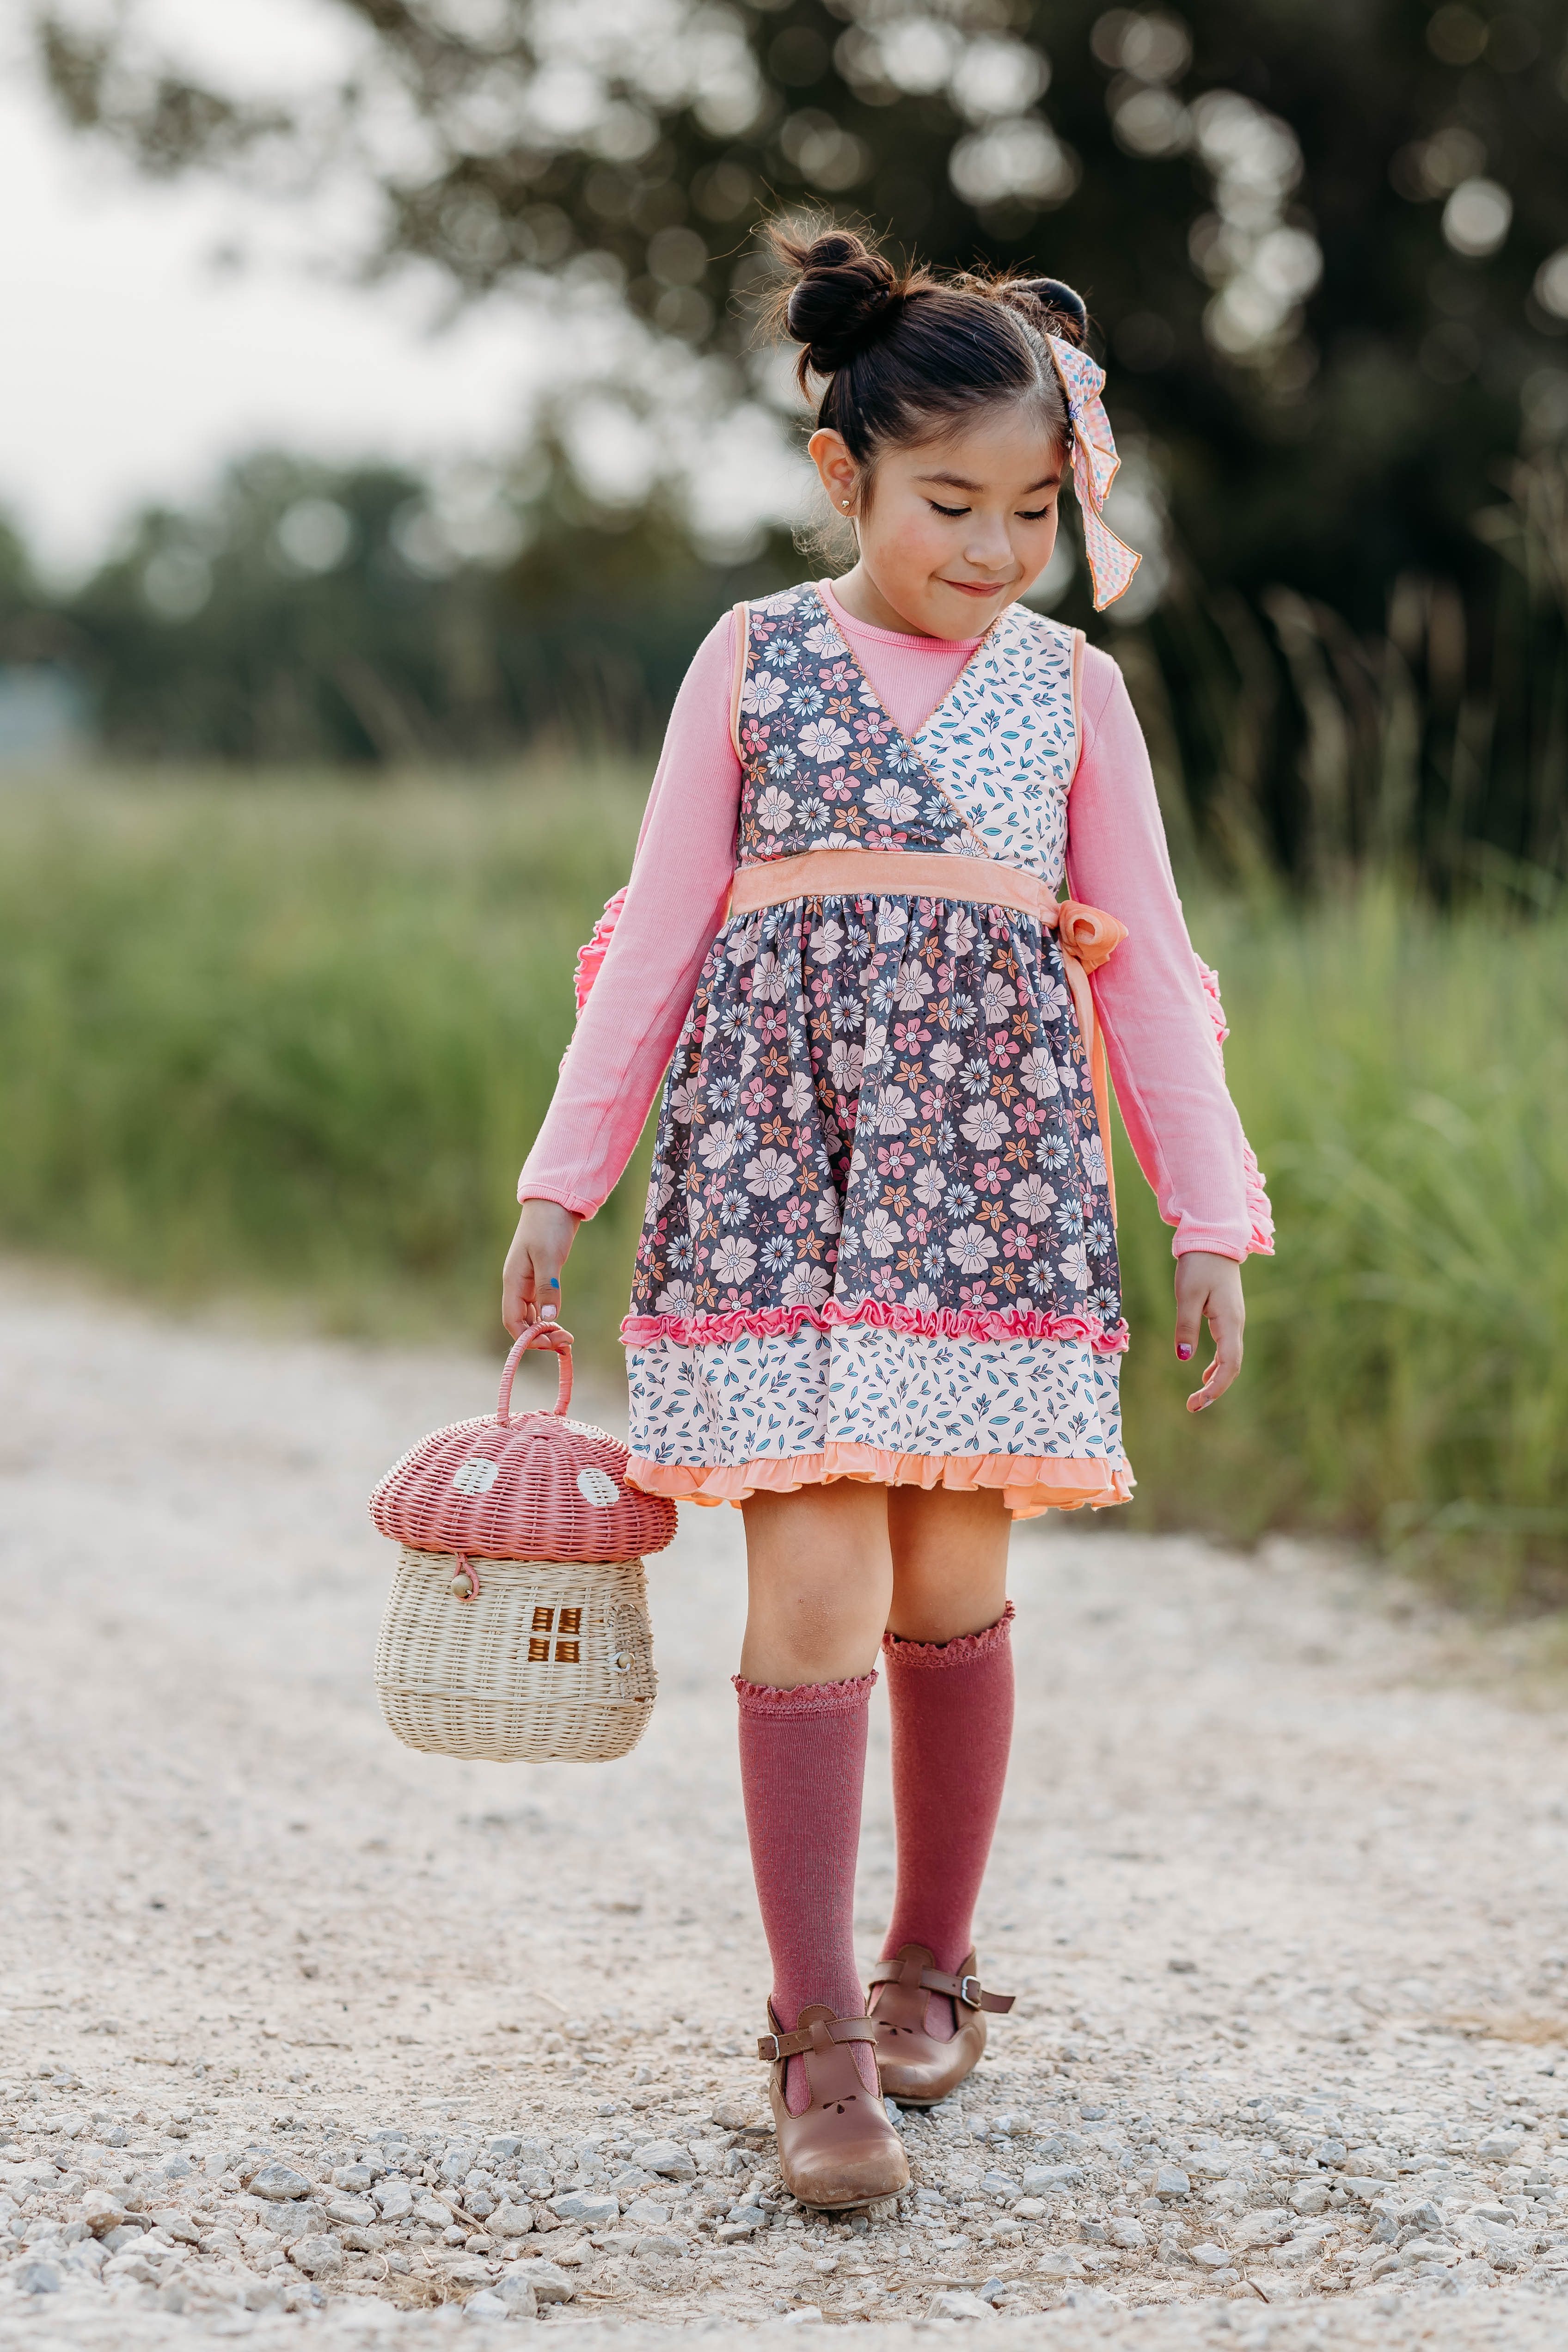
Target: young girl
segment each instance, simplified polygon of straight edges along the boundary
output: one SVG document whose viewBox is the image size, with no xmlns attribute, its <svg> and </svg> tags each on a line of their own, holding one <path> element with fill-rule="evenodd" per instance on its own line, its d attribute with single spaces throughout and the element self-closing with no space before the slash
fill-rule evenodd
<svg viewBox="0 0 1568 2352">
<path fill-rule="evenodd" d="M 1269 1241 L 1267 1211 L 1225 1083 L 1208 1002 L 1174 891 L 1145 749 L 1115 662 L 1020 602 L 1052 556 L 1063 478 L 1074 478 L 1099 604 L 1121 592 L 1137 563 L 1100 517 L 1116 460 L 1078 296 L 1058 282 L 902 277 L 853 235 L 776 243 L 795 276 L 784 320 L 822 395 L 809 449 L 835 514 L 853 523 L 859 558 L 848 572 L 737 607 L 700 647 L 677 700 L 621 913 L 518 1191 L 522 1209 L 503 1278 L 507 1328 L 555 1314 L 571 1240 L 619 1180 L 668 1065 L 626 1342 L 634 1482 L 651 1492 L 743 1508 L 750 1609 L 737 1687 L 745 1816 L 773 1975 L 764 2041 L 784 2185 L 808 2205 L 846 2208 L 897 2192 L 909 2170 L 879 2093 L 929 2105 L 974 2068 L 998 1998 L 976 1978 L 971 1923 L 1001 1800 L 1014 1706 L 1005 1561 L 1012 1518 L 1124 1500 L 1132 1489 L 1117 1408 L 1122 1322 L 1113 1219 L 1105 1058 L 1136 1153 L 1175 1236 L 1176 1355 L 1190 1359 L 1205 1321 L 1216 1350 L 1190 1409 L 1213 1404 L 1241 1365 L 1241 1260 Z M 897 1837 L 896 1905 L 866 2007 L 852 1946 L 853 1897 L 870 1688 L 879 1645 L 889 1672 Z"/>
</svg>

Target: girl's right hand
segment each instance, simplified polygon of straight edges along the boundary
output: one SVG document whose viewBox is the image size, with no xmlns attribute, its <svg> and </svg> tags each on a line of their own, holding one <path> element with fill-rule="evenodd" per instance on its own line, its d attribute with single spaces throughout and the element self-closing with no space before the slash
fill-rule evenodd
<svg viewBox="0 0 1568 2352">
<path fill-rule="evenodd" d="M 518 1225 L 504 1264 L 501 1308 L 503 1325 L 514 1339 L 535 1322 L 558 1320 L 561 1297 L 560 1277 L 581 1218 L 553 1202 L 532 1198 L 522 1202 Z"/>
</svg>

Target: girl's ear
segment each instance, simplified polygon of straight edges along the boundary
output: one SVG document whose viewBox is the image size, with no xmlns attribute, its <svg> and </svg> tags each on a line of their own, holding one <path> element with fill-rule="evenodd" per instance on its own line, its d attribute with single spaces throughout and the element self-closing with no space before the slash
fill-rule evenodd
<svg viewBox="0 0 1568 2352">
<path fill-rule="evenodd" d="M 837 513 L 854 512 L 858 499 L 858 469 L 841 435 L 831 428 L 822 428 L 811 436 L 807 447 L 830 503 Z"/>
</svg>

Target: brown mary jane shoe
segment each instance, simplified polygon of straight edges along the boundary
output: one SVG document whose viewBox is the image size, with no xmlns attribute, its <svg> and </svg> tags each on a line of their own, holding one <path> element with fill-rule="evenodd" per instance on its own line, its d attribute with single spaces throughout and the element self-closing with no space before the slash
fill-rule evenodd
<svg viewBox="0 0 1568 2352">
<path fill-rule="evenodd" d="M 958 2086 L 977 2066 L 986 2044 L 985 2012 L 1006 2013 L 1016 1998 L 985 1992 L 974 1973 L 975 1955 L 972 1952 L 957 1975 L 936 1970 L 930 1948 L 907 1943 L 893 1958 L 880 1963 L 871 1973 L 868 2014 L 877 2030 L 879 2069 L 883 2093 L 902 2106 L 925 2107 L 939 2102 Z M 952 2040 L 937 2041 L 925 2029 L 930 1995 L 946 1995 L 953 2003 L 957 2026 Z"/>
<path fill-rule="evenodd" d="M 895 2195 L 910 2186 L 908 2159 L 880 2097 L 867 2092 L 849 2044 L 878 2042 L 877 2027 L 866 2017 L 839 2019 L 826 2003 L 804 2008 L 795 2032 L 784 2033 L 769 2004 L 770 2032 L 758 2041 L 758 2056 L 771 2062 L 769 2087 L 784 2187 L 803 2204 L 823 2210 L 850 2210 Z M 795 2055 L 803 2059 L 811 2101 L 802 2115 L 791 2115 L 785 2101 L 786 2063 Z"/>
</svg>

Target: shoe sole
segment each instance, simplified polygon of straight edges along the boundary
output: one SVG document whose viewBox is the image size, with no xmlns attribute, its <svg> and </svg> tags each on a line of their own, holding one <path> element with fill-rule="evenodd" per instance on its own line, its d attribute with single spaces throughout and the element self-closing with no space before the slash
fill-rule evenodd
<svg viewBox="0 0 1568 2352">
<path fill-rule="evenodd" d="M 789 2192 L 805 2210 L 824 2213 L 860 2211 L 879 2204 L 893 2201 L 912 2184 L 906 2182 L 901 2189 L 890 2189 L 878 2193 L 845 2201 L 823 2203 L 800 2196 L 793 2190 Z"/>
</svg>

